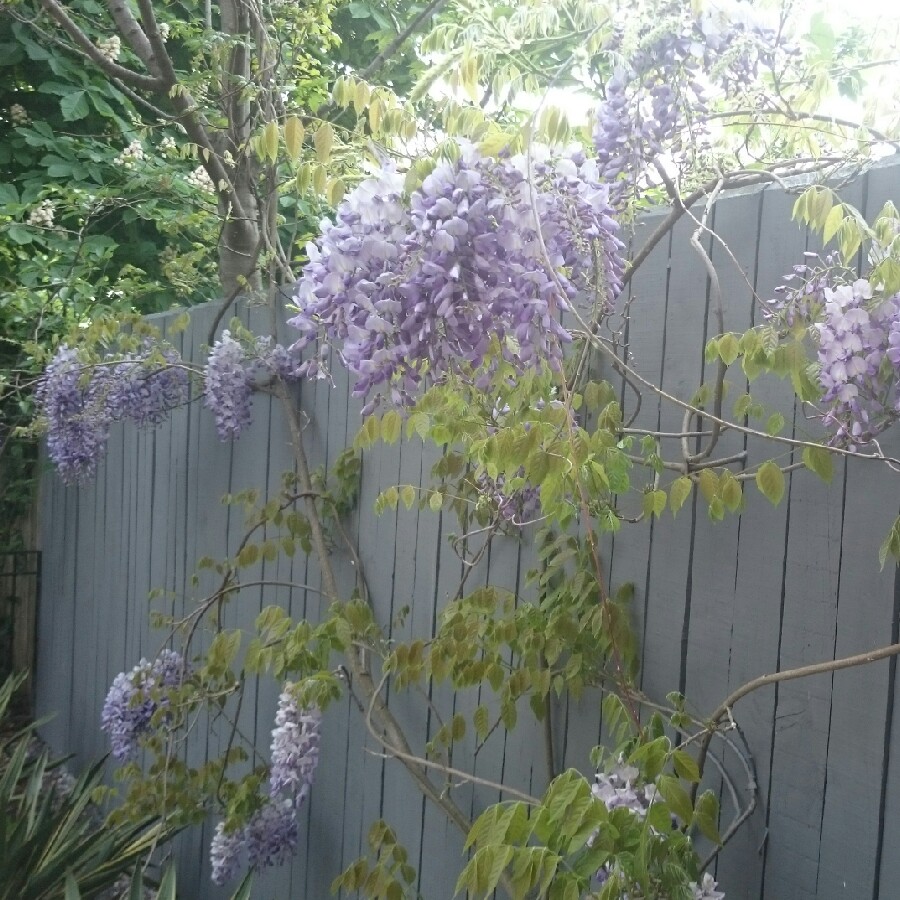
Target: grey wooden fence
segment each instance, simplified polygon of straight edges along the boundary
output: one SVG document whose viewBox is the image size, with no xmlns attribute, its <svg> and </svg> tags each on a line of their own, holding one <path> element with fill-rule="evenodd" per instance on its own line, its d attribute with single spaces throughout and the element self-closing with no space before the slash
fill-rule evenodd
<svg viewBox="0 0 900 900">
<path fill-rule="evenodd" d="M 656 700 L 680 689 L 698 714 L 711 711 L 735 686 L 764 673 L 876 648 L 898 639 L 900 597 L 893 567 L 878 568 L 877 547 L 899 509 L 896 480 L 878 464 L 839 463 L 830 488 L 805 471 L 789 473 L 786 500 L 776 508 L 749 487 L 742 515 L 711 524 L 702 502 L 689 501 L 677 517 L 624 529 L 605 550 L 611 584 L 635 583 L 634 619 L 642 654 L 641 687 Z M 101 704 L 114 675 L 157 651 L 164 636 L 148 627 L 149 609 L 181 613 L 204 588 L 189 586 L 197 559 L 234 550 L 243 530 L 239 510 L 219 504 L 220 495 L 252 487 L 277 492 L 281 472 L 291 467 L 286 426 L 269 398 L 256 398 L 253 429 L 233 445 L 217 441 L 210 415 L 195 404 L 155 431 L 117 430 L 95 485 L 66 489 L 49 470 L 42 482 L 43 601 L 40 612 L 36 687 L 38 714 L 58 713 L 43 731 L 52 745 L 84 763 L 108 749 L 98 726 Z M 754 758 L 759 787 L 758 808 L 718 859 L 715 871 L 729 898 L 891 898 L 900 896 L 900 722 L 893 717 L 897 669 L 893 660 L 759 690 L 733 710 Z M 349 700 L 329 710 L 324 726 L 323 755 L 294 864 L 260 879 L 258 897 L 327 898 L 331 879 L 366 849 L 367 824 L 382 816 L 394 827 L 419 871 L 421 895 L 428 900 L 450 899 L 461 862 L 462 837 L 416 791 L 399 764 L 379 756 Z M 427 484 L 434 455 L 413 443 L 365 452 L 360 503 L 350 523 L 379 617 L 396 636 L 431 634 L 441 609 L 458 586 L 462 566 L 446 539 L 456 526 L 450 515 L 415 510 L 373 515 L 373 499 L 391 483 Z M 635 367 L 670 393 L 690 397 L 704 375 L 703 345 L 714 332 L 705 269 L 688 243 L 694 224 L 685 219 L 651 254 L 634 281 L 629 347 Z M 727 329 L 740 332 L 761 316 L 752 292 L 765 297 L 814 242 L 789 219 L 793 198 L 774 188 L 723 198 L 714 209 L 714 228 L 724 241 L 710 247 L 727 301 Z M 475 759 L 469 745 L 456 749 L 455 765 L 536 793 L 546 784 L 541 737 L 522 711 L 523 724 L 510 735 L 497 730 Z M 314 465 L 329 465 L 352 439 L 359 413 L 339 372 L 336 385 L 304 383 L 299 393 Z M 589 695 L 556 709 L 557 756 L 565 764 L 589 772 L 589 751 L 602 735 L 598 697 Z M 294 616 L 318 617 L 324 601 L 314 590 L 253 587 L 227 608 L 227 624 L 249 627 L 262 606 L 279 603 Z M 534 556 L 527 537 L 498 540 L 468 583 L 516 584 Z M 223 896 L 209 885 L 207 851 L 211 826 L 183 837 L 176 851 L 185 898 Z M 879 166 L 850 185 L 846 196 L 870 216 L 900 192 L 900 166 Z M 241 727 L 265 749 L 272 724 L 277 687 L 261 685 L 241 712 Z M 261 565 L 260 576 L 318 587 L 316 562 L 301 555 Z M 810 431 L 782 383 L 760 381 L 753 395 L 780 409 L 797 435 Z M 392 696 L 400 720 L 421 740 L 437 726 L 420 698 Z M 679 432 L 682 416 L 646 394 L 639 421 L 648 428 Z M 188 331 L 175 337 L 186 357 L 199 358 L 214 311 L 200 307 Z M 218 750 L 225 738 L 219 725 L 198 724 L 188 751 L 192 761 Z M 482 697 L 436 689 L 431 700 L 442 713 L 471 713 Z M 465 786 L 452 789 L 462 807 L 475 813 L 497 795 Z M 722 449 L 770 455 L 763 442 L 731 432 Z M 651 214 L 636 228 L 638 245 L 661 219 Z M 748 777 L 732 758 L 726 764 L 743 791 Z M 722 789 L 723 826 L 735 812 L 728 790 Z M 337 563 L 348 593 L 355 577 L 349 564 Z M 147 593 L 155 587 L 170 593 L 150 604 Z"/>
</svg>

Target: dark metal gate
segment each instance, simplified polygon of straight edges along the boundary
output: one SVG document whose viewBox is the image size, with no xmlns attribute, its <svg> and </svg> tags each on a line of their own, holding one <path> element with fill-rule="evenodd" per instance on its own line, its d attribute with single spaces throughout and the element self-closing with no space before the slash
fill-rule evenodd
<svg viewBox="0 0 900 900">
<path fill-rule="evenodd" d="M 0 681 L 5 680 L 11 673 L 25 670 L 30 672 L 24 695 L 28 697 L 30 706 L 32 676 L 35 660 L 36 634 L 35 627 L 40 588 L 41 551 L 15 551 L 0 553 Z"/>
</svg>

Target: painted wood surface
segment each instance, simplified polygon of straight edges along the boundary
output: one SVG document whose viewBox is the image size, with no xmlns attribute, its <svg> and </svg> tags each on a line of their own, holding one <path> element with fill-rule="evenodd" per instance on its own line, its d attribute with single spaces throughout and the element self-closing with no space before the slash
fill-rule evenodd
<svg viewBox="0 0 900 900">
<path fill-rule="evenodd" d="M 775 509 L 748 483 L 741 515 L 710 524 L 703 501 L 688 501 L 677 516 L 626 528 L 604 549 L 611 586 L 634 583 L 634 622 L 641 647 L 640 688 L 656 701 L 672 690 L 684 691 L 691 711 L 702 717 L 736 686 L 766 672 L 876 648 L 897 639 L 900 596 L 893 568 L 878 569 L 877 548 L 899 507 L 888 473 L 868 462 L 839 464 L 829 488 L 804 471 L 789 473 L 785 500 Z M 116 430 L 94 485 L 67 489 L 49 471 L 42 485 L 43 597 L 39 612 L 36 687 L 38 714 L 58 713 L 43 729 L 51 745 L 83 764 L 106 751 L 98 720 L 106 689 L 117 673 L 158 652 L 164 635 L 149 628 L 150 608 L 182 615 L 201 589 L 189 585 L 198 558 L 233 551 L 243 532 L 240 512 L 219 503 L 221 494 L 252 488 L 276 494 L 282 471 L 291 467 L 287 430 L 276 401 L 257 395 L 252 428 L 233 445 L 218 442 L 210 415 L 196 403 L 154 431 Z M 733 711 L 755 765 L 760 799 L 754 814 L 718 858 L 715 871 L 729 899 L 894 898 L 900 878 L 900 725 L 893 712 L 898 666 L 886 662 L 755 692 Z M 384 816 L 408 849 L 424 900 L 449 900 L 462 862 L 462 836 L 417 792 L 399 764 L 383 758 L 350 700 L 331 707 L 324 724 L 322 761 L 302 825 L 301 847 L 292 865 L 264 876 L 254 897 L 325 899 L 333 877 L 364 852 L 370 822 Z M 442 609 L 457 593 L 464 569 L 448 538 L 456 526 L 451 514 L 404 508 L 375 517 L 371 506 L 379 492 L 396 483 L 428 485 L 436 453 L 412 442 L 365 452 L 359 506 L 344 526 L 358 547 L 377 614 L 395 639 L 433 635 Z M 705 340 L 719 330 L 703 262 L 688 241 L 697 224 L 686 217 L 651 254 L 630 287 L 629 358 L 636 371 L 684 398 L 715 376 L 702 357 Z M 789 218 L 793 197 L 771 187 L 719 199 L 713 224 L 725 242 L 704 240 L 720 275 L 726 330 L 740 331 L 761 320 L 760 303 L 813 243 Z M 474 744 L 458 749 L 455 764 L 535 794 L 547 784 L 542 729 L 531 722 L 523 703 L 518 728 L 508 735 L 499 727 L 475 755 Z M 344 373 L 334 382 L 305 383 L 297 391 L 312 466 L 329 466 L 352 440 L 360 415 Z M 249 588 L 227 608 L 226 624 L 249 629 L 262 606 L 275 603 L 313 620 L 323 612 L 318 565 L 301 554 L 262 565 L 258 575 L 309 587 Z M 554 711 L 556 759 L 590 773 L 589 751 L 603 733 L 597 696 L 587 695 Z M 398 717 L 421 744 L 438 729 L 438 719 L 494 703 L 489 690 L 457 694 L 436 687 L 427 698 L 391 696 Z M 499 538 L 466 582 L 521 588 L 535 555 L 528 531 L 520 540 Z M 176 853 L 185 897 L 225 897 L 208 883 L 210 824 L 182 838 Z M 900 166 L 878 166 L 850 186 L 849 195 L 871 217 L 886 199 L 900 197 Z M 248 693 L 240 725 L 266 749 L 278 692 L 271 683 Z M 784 415 L 787 433 L 807 434 L 810 426 L 782 383 L 771 380 L 753 384 L 753 396 Z M 186 332 L 173 338 L 187 357 L 200 360 L 215 309 L 199 308 Z M 646 393 L 637 423 L 650 430 L 680 431 L 682 415 Z M 221 727 L 197 727 L 186 753 L 195 763 L 224 745 Z M 461 807 L 473 815 L 498 797 L 492 788 L 451 787 Z M 713 748 L 740 793 L 746 788 L 747 771 L 726 741 Z M 731 432 L 721 450 L 758 459 L 768 444 Z M 721 793 L 723 829 L 736 811 L 726 781 L 713 770 L 708 783 Z M 334 559 L 343 591 L 352 591 L 356 573 L 338 547 Z M 651 214 L 636 226 L 631 242 L 638 248 L 662 218 Z M 724 413 L 748 385 L 734 373 Z M 900 456 L 900 441 L 889 435 L 884 450 Z M 250 309 L 245 318 L 252 325 L 262 312 Z"/>
</svg>

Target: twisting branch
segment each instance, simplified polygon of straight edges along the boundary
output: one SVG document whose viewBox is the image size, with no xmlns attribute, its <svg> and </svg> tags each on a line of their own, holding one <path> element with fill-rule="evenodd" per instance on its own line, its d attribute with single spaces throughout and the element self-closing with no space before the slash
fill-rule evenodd
<svg viewBox="0 0 900 900">
<path fill-rule="evenodd" d="M 384 701 L 368 667 L 363 649 L 354 644 L 347 648 L 347 662 L 354 687 L 361 690 L 367 704 L 366 726 L 377 740 L 402 763 L 424 795 L 438 805 L 463 834 L 467 835 L 472 823 L 453 799 L 437 789 L 426 773 L 430 763 L 413 754 L 403 730 Z M 281 401 L 291 436 L 291 446 L 301 491 L 312 494 L 314 487 L 303 440 L 303 432 L 297 408 L 284 381 L 278 378 L 274 386 L 275 392 Z M 338 602 L 340 597 L 320 517 L 312 496 L 307 498 L 307 511 L 312 545 L 319 562 L 325 594 L 331 602 Z"/>
<path fill-rule="evenodd" d="M 101 69 L 104 73 L 138 89 L 153 92 L 164 90 L 163 80 L 157 77 L 136 72 L 109 59 L 99 49 L 71 18 L 58 0 L 40 0 L 41 6 L 69 37 L 82 54 Z"/>
<path fill-rule="evenodd" d="M 900 642 L 870 651 L 829 661 L 824 661 L 760 676 L 745 683 L 729 694 L 713 712 L 707 721 L 706 731 L 701 742 L 698 757 L 698 767 L 703 771 L 710 744 L 723 719 L 730 718 L 732 709 L 737 702 L 758 689 L 783 682 L 870 664 L 900 654 Z"/>
<path fill-rule="evenodd" d="M 448 0 L 431 0 L 390 43 L 387 47 L 376 56 L 360 73 L 360 78 L 366 80 L 380 69 L 409 38 L 414 34 L 426 19 L 436 14 L 447 4 Z"/>
</svg>

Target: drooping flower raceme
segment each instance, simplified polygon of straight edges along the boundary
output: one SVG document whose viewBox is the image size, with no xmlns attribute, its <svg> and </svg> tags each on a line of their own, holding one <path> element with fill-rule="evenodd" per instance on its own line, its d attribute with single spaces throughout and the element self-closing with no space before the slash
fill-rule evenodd
<svg viewBox="0 0 900 900">
<path fill-rule="evenodd" d="M 520 370 L 546 363 L 558 368 L 569 334 L 560 322 L 560 315 L 581 298 L 598 299 L 605 312 L 620 291 L 623 270 L 622 247 L 596 163 L 577 150 L 555 156 L 536 146 L 529 155 L 499 160 L 483 157 L 473 145 L 463 143 L 457 161 L 440 163 L 404 203 L 401 175 L 386 169 L 361 184 L 338 208 L 334 224 L 324 223 L 321 238 L 308 247 L 309 257 L 294 298 L 299 312 L 289 323 L 301 331 L 298 349 L 320 338 L 320 347 L 333 342 L 354 379 L 354 395 L 371 398 L 367 411 L 385 395 L 398 405 L 407 403 L 424 379 L 432 384 L 449 372 L 476 373 L 484 367 L 493 341 L 504 359 Z M 303 374 L 311 374 L 325 363 L 321 356 L 307 361 Z"/>
<path fill-rule="evenodd" d="M 832 434 L 832 443 L 852 448 L 870 441 L 900 417 L 900 294 L 887 296 L 867 279 L 858 277 L 834 265 L 834 258 L 827 258 L 823 266 L 797 265 L 787 281 L 800 281 L 798 285 L 785 286 L 770 306 L 774 321 L 785 325 L 804 324 L 809 326 L 817 346 L 817 381 L 822 391 L 823 423 Z"/>
<path fill-rule="evenodd" d="M 319 732 L 321 721 L 321 712 L 316 708 L 307 709 L 300 707 L 290 690 L 285 690 L 280 697 L 275 721 L 276 726 L 272 733 L 270 782 L 270 793 L 273 797 L 285 794 L 292 796 L 296 806 L 303 802 L 309 791 L 319 759 Z"/>
<path fill-rule="evenodd" d="M 641 786 L 637 783 L 639 772 L 637 768 L 621 764 L 606 773 L 596 772 L 592 793 L 595 798 L 601 800 L 609 810 L 625 807 L 631 810 L 641 817 L 645 815 L 656 796 L 656 788 L 652 785 Z"/>
<path fill-rule="evenodd" d="M 204 403 L 214 414 L 218 435 L 222 440 L 238 438 L 251 421 L 251 406 L 254 383 L 257 377 L 266 377 L 274 374 L 291 380 L 301 376 L 299 354 L 274 342 L 268 337 L 255 338 L 250 348 L 232 336 L 229 330 L 224 330 L 210 352 L 204 371 Z"/>
<path fill-rule="evenodd" d="M 240 872 L 243 863 L 242 856 L 245 844 L 244 828 L 239 828 L 229 833 L 225 832 L 225 822 L 218 822 L 210 846 L 211 880 L 216 884 L 221 885 L 234 878 Z"/>
<path fill-rule="evenodd" d="M 168 703 L 167 690 L 179 686 L 188 675 L 188 667 L 179 652 L 166 649 L 151 663 L 144 658 L 130 672 L 117 675 L 106 697 L 101 714 L 101 727 L 109 736 L 114 757 L 119 760 L 130 758 L 136 753 L 140 737 L 149 732 L 154 714 L 160 707 Z"/>
<path fill-rule="evenodd" d="M 47 367 L 37 386 L 35 396 L 38 409 L 47 421 L 47 445 L 49 457 L 66 483 L 93 477 L 99 461 L 105 453 L 111 419 L 104 402 L 99 402 L 93 381 L 83 384 L 84 371 L 75 349 L 62 344 Z"/>
<path fill-rule="evenodd" d="M 594 144 L 602 176 L 611 182 L 610 200 L 617 208 L 633 193 L 643 171 L 667 149 L 671 154 L 680 149 L 680 136 L 689 129 L 695 139 L 704 132 L 699 123 L 708 108 L 710 91 L 729 97 L 752 85 L 761 63 L 774 52 L 775 32 L 757 16 L 754 5 L 744 0 L 722 0 L 706 5 L 698 16 L 691 5 L 675 0 L 655 10 L 654 17 L 636 15 L 637 31 L 619 29 L 605 48 L 616 61 L 616 68 L 605 89 L 605 96 L 595 111 Z"/>
<path fill-rule="evenodd" d="M 301 708 L 289 683 L 280 696 L 272 736 L 269 796 L 244 826 L 226 833 L 224 822 L 218 825 L 210 847 L 211 877 L 216 884 L 222 884 L 234 877 L 245 864 L 254 869 L 284 864 L 296 848 L 299 833 L 298 812 L 308 795 L 319 759 L 321 713 L 317 708 Z"/>
<path fill-rule="evenodd" d="M 236 438 L 251 422 L 252 375 L 246 364 L 245 351 L 241 344 L 231 336 L 229 331 L 225 330 L 210 352 L 204 372 L 204 403 L 214 414 L 218 434 L 221 439 Z"/>
<path fill-rule="evenodd" d="M 180 358 L 174 348 L 147 343 L 139 352 L 116 358 L 111 356 L 95 365 L 83 365 L 76 350 L 64 344 L 60 346 L 38 383 L 35 394 L 38 410 L 46 422 L 48 453 L 64 481 L 70 483 L 92 478 L 100 461 L 105 455 L 110 425 L 115 421 L 130 419 L 140 426 L 156 425 L 163 421 L 169 411 L 187 401 L 189 395 L 187 374 L 180 366 Z"/>
</svg>

